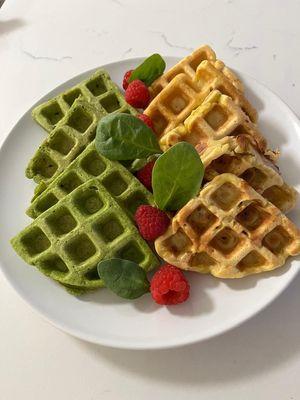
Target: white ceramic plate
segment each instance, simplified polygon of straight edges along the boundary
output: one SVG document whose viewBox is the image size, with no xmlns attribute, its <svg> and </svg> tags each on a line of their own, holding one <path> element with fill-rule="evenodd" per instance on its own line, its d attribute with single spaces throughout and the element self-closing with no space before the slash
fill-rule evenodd
<svg viewBox="0 0 300 400">
<path fill-rule="evenodd" d="M 24 175 L 25 166 L 46 134 L 31 118 L 30 109 L 18 122 L 3 145 L 0 155 L 0 186 L 1 196 L 0 219 L 0 264 L 5 276 L 21 297 L 45 318 L 59 328 L 75 336 L 88 341 L 114 347 L 136 349 L 152 349 L 173 347 L 206 339 L 231 329 L 256 314 L 284 290 L 295 276 L 299 268 L 299 258 L 288 262 L 286 266 L 271 273 L 248 277 L 241 280 L 222 280 L 193 273 L 187 274 L 191 284 L 191 299 L 182 305 L 170 307 L 160 307 L 153 303 L 148 295 L 132 302 L 123 300 L 103 289 L 80 298 L 73 297 L 58 285 L 42 275 L 36 269 L 25 264 L 12 250 L 9 240 L 30 221 L 24 214 L 32 196 L 34 185 Z M 253 79 L 240 74 L 247 88 L 247 96 L 259 112 L 259 125 L 273 148 L 279 147 L 281 151 L 280 167 L 286 180 L 300 190 L 300 123 L 293 113 L 275 94 Z M 142 59 L 132 59 L 103 66 L 110 74 L 113 80 L 120 84 L 124 73 L 139 63 Z M 44 97 L 41 101 L 50 98 L 87 77 L 92 71 L 88 71 L 61 85 Z M 300 226 L 299 201 L 297 207 L 289 216 Z M 169 66 L 173 65 L 178 59 L 171 57 L 165 57 Z"/>
</svg>

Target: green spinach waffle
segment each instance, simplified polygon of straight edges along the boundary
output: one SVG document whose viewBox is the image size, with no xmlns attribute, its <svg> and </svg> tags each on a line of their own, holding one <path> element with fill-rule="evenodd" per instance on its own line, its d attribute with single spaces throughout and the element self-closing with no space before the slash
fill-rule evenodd
<svg viewBox="0 0 300 400">
<path fill-rule="evenodd" d="M 102 184 L 99 178 L 93 178 L 80 186 L 63 198 L 56 204 L 37 218 L 11 241 L 15 250 L 26 263 L 36 266 L 41 272 L 64 285 L 73 293 L 79 293 L 83 290 L 93 289 L 104 286 L 99 278 L 97 272 L 97 265 L 102 259 L 119 258 L 131 260 L 137 263 L 147 271 L 158 265 L 158 260 L 148 245 L 142 238 L 134 224 L 124 210 Z"/>
<path fill-rule="evenodd" d="M 79 186 L 90 179 L 96 177 L 106 189 L 118 202 L 126 211 L 131 217 L 140 204 L 153 204 L 153 198 L 149 191 L 124 167 L 119 162 L 109 160 L 96 151 L 94 141 L 61 173 L 61 174 L 52 181 L 46 189 L 33 200 L 26 212 L 28 216 L 35 218 L 58 202 L 58 201 L 66 196 Z"/>
<path fill-rule="evenodd" d="M 100 69 L 90 76 L 90 77 L 52 99 L 41 104 L 34 108 L 32 112 L 33 119 L 47 131 L 50 132 L 56 127 L 68 112 L 76 99 L 80 98 L 89 102 L 96 102 L 106 113 L 110 113 L 119 109 L 122 107 L 127 105 L 117 86 L 112 81 L 109 75 L 105 70 Z"/>
<path fill-rule="evenodd" d="M 62 172 L 84 149 L 95 137 L 97 124 L 101 118 L 108 113 L 100 108 L 94 103 L 89 103 L 84 100 L 77 99 L 72 106 L 66 115 L 56 128 L 47 137 L 40 146 L 26 168 L 26 176 L 38 183 L 42 182 L 43 187 L 47 186 L 50 182 Z M 130 106 L 123 106 L 117 111 L 122 112 L 128 112 L 132 114 L 137 114 Z"/>
</svg>

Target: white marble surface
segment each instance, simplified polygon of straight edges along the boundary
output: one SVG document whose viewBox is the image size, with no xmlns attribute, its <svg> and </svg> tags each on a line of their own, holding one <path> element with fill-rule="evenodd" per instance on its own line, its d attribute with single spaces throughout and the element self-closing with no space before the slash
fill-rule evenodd
<svg viewBox="0 0 300 400">
<path fill-rule="evenodd" d="M 240 69 L 264 83 L 280 96 L 300 116 L 299 90 L 300 86 L 300 2 L 295 0 L 251 0 L 196 0 L 183 2 L 179 0 L 50 0 L 7 0 L 0 10 L 0 144 L 21 115 L 40 97 L 59 83 L 87 69 L 119 59 L 157 52 L 173 55 L 184 55 L 203 42 L 211 44 L 221 59 L 234 68 Z M 274 303 L 254 318 L 231 332 L 206 342 L 175 350 L 147 352 L 132 352 L 108 349 L 81 342 L 62 333 L 43 321 L 23 303 L 0 275 L 0 400 L 63 399 L 81 400 L 116 399 L 204 399 L 217 400 L 221 399 L 292 400 L 300 399 L 300 336 L 299 301 L 300 275 Z"/>
</svg>

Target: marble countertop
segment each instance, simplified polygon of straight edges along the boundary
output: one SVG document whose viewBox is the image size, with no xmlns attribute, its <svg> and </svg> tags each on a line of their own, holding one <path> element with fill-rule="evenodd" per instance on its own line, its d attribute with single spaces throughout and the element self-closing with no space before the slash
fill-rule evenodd
<svg viewBox="0 0 300 400">
<path fill-rule="evenodd" d="M 183 56 L 199 45 L 207 42 L 213 47 L 220 58 L 230 66 L 251 75 L 274 91 L 300 116 L 299 90 L 300 86 L 300 2 L 295 0 L 267 0 L 263 2 L 258 0 L 192 0 L 185 2 L 178 0 L 50 0 L 7 0 L 0 10 L 0 145 L 19 118 L 34 102 L 58 84 L 81 72 L 105 63 L 156 52 L 163 54 Z M 286 291 L 259 315 L 232 331 L 206 342 L 173 350 L 145 352 L 121 351 L 88 344 L 68 336 L 45 322 L 26 305 L 0 275 L 0 396 L 1 400 L 38 399 L 91 400 L 173 398 L 221 400 L 227 399 L 286 400 L 300 399 L 300 336 L 299 301 L 300 275 Z"/>
</svg>

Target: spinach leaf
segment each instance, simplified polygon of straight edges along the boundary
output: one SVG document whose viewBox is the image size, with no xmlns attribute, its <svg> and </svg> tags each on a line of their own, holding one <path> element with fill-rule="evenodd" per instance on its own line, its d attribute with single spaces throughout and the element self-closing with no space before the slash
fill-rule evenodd
<svg viewBox="0 0 300 400">
<path fill-rule="evenodd" d="M 148 163 L 152 161 L 154 161 L 161 155 L 159 154 L 155 154 L 145 158 L 141 159 L 137 159 L 132 161 L 126 165 L 125 165 L 128 170 L 133 173 L 141 169 Z M 123 163 L 122 163 L 123 165 L 125 164 Z"/>
<path fill-rule="evenodd" d="M 98 152 L 109 159 L 114 160 L 133 160 L 137 158 L 144 158 L 157 153 L 161 153 L 157 138 L 153 132 L 145 123 L 134 116 L 123 113 L 119 113 L 117 114 L 111 114 L 104 117 L 98 123 L 95 142 L 95 146 Z"/>
<path fill-rule="evenodd" d="M 104 282 L 105 286 L 120 297 L 128 299 L 134 299 L 139 297 L 148 292 L 150 285 L 145 271 L 137 264 L 131 261 L 116 258 L 105 260 L 99 263 L 97 269 L 99 275 Z"/>
<path fill-rule="evenodd" d="M 173 211 L 179 209 L 187 203 L 190 199 L 198 194 L 200 189 L 204 173 L 204 168 L 199 155 L 195 149 L 191 144 L 184 142 L 180 142 L 173 146 L 157 159 L 153 169 L 152 179 L 152 183 L 154 198 L 157 205 L 160 209 Z"/>
<path fill-rule="evenodd" d="M 132 73 L 130 77 L 129 82 L 131 82 L 136 79 L 143 81 L 147 86 L 151 85 L 153 81 L 163 74 L 164 70 L 165 70 L 166 64 L 162 57 L 158 54 L 154 54 L 144 60 L 143 63 L 138 66 Z"/>
</svg>

